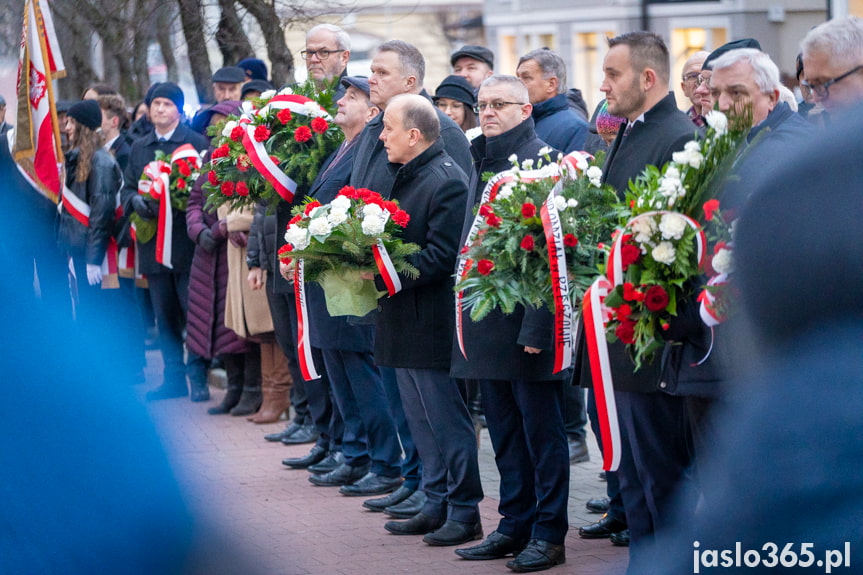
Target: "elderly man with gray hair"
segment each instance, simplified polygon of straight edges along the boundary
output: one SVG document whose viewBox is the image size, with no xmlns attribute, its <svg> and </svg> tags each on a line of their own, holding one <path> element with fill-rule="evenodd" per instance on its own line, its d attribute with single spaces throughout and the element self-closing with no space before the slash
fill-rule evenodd
<svg viewBox="0 0 863 575">
<path fill-rule="evenodd" d="M 567 97 L 566 67 L 562 58 L 556 53 L 546 48 L 542 48 L 530 52 L 520 58 L 517 68 L 516 74 L 528 89 L 529 100 L 533 107 L 533 116 L 537 136 L 552 147 L 565 153 L 583 149 L 585 140 L 588 134 L 588 126 L 585 120 L 570 108 Z"/>
<path fill-rule="evenodd" d="M 810 30 L 801 43 L 802 56 L 805 79 L 802 84 L 811 90 L 813 101 L 822 105 L 829 114 L 841 113 L 863 101 L 863 18 L 849 16 L 828 21 Z"/>
</svg>

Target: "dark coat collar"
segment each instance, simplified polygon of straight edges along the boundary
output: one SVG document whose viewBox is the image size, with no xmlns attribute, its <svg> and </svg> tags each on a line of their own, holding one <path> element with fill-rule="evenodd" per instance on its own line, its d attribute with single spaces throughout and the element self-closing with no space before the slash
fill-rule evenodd
<svg viewBox="0 0 863 575">
<path fill-rule="evenodd" d="M 397 179 L 408 179 L 415 176 L 418 173 L 434 158 L 444 152 L 443 141 L 439 138 L 432 145 L 407 163 L 403 165 L 390 163 L 390 168 L 396 172 Z"/>
<path fill-rule="evenodd" d="M 567 109 L 569 106 L 566 94 L 557 94 L 557 95 L 547 100 L 533 106 L 532 116 L 535 121 L 539 120 L 563 110 Z"/>
<path fill-rule="evenodd" d="M 495 159 L 506 158 L 521 148 L 523 144 L 536 138 L 534 118 L 529 117 L 517 126 L 502 134 L 488 138 L 482 134 L 472 141 L 472 149 L 475 159 Z"/>
</svg>

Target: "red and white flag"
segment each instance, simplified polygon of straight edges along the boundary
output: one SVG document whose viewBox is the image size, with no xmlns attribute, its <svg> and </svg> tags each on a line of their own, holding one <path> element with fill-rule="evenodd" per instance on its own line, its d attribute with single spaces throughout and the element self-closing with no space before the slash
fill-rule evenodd
<svg viewBox="0 0 863 575">
<path fill-rule="evenodd" d="M 18 109 L 13 146 L 14 157 L 25 174 L 38 191 L 54 202 L 58 202 L 62 188 L 61 171 L 64 161 L 60 137 L 60 128 L 56 111 L 52 80 L 65 77 L 65 70 L 55 33 L 50 11 L 45 0 L 27 0 L 25 5 L 17 84 Z"/>
</svg>

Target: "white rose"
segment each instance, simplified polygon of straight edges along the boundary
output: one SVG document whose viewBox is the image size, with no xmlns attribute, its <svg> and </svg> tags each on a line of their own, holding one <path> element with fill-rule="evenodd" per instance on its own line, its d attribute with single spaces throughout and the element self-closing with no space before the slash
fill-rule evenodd
<svg viewBox="0 0 863 575">
<path fill-rule="evenodd" d="M 668 265 L 670 265 L 675 261 L 676 253 L 674 246 L 669 241 L 663 241 L 651 250 L 651 255 L 655 261 Z"/>
<path fill-rule="evenodd" d="M 573 198 L 567 200 L 567 207 L 570 208 L 574 208 L 578 206 L 579 204 L 577 200 Z"/>
<path fill-rule="evenodd" d="M 326 217 L 319 217 L 317 218 L 313 218 L 309 224 L 308 231 L 312 236 L 320 237 L 321 236 L 328 236 L 332 231 L 332 226 Z"/>
<path fill-rule="evenodd" d="M 600 167 L 596 166 L 591 166 L 586 170 L 585 174 L 591 181 L 596 180 L 600 180 L 602 176 L 602 171 Z"/>
<path fill-rule="evenodd" d="M 733 262 L 733 255 L 731 250 L 727 249 L 722 249 L 714 255 L 712 262 L 712 266 L 715 271 L 721 274 L 728 274 L 732 273 L 734 269 Z"/>
<path fill-rule="evenodd" d="M 694 152 L 700 152 L 700 144 L 695 140 L 690 140 L 685 145 L 683 149 L 691 153 Z"/>
<path fill-rule="evenodd" d="M 261 99 L 265 100 L 269 100 L 276 96 L 276 91 L 274 90 L 267 90 L 263 92 L 262 92 L 260 96 Z"/>
<path fill-rule="evenodd" d="M 346 210 L 332 209 L 327 216 L 327 221 L 333 226 L 337 226 L 345 222 L 348 218 Z"/>
<path fill-rule="evenodd" d="M 229 138 L 234 128 L 238 127 L 238 122 L 232 120 L 227 122 L 222 132 L 223 137 Z"/>
<path fill-rule="evenodd" d="M 383 209 L 379 205 L 375 204 L 368 204 L 363 207 L 362 212 L 364 218 L 373 218 L 382 216 Z"/>
<path fill-rule="evenodd" d="M 386 219 L 382 217 L 366 217 L 362 222 L 362 230 L 365 235 L 372 236 L 378 236 L 383 233 Z"/>
<path fill-rule="evenodd" d="M 656 230 L 656 224 L 652 217 L 642 217 L 634 221 L 631 227 L 633 232 L 635 241 L 640 244 L 652 244 L 651 238 Z"/>
<path fill-rule="evenodd" d="M 680 240 L 687 227 L 686 220 L 678 214 L 670 213 L 662 215 L 659 225 L 659 229 L 662 234 L 663 239 L 671 239 Z"/>
<path fill-rule="evenodd" d="M 350 199 L 344 196 L 338 196 L 329 204 L 333 210 L 345 211 L 349 209 L 351 205 Z"/>
<path fill-rule="evenodd" d="M 564 211 L 567 207 L 567 201 L 565 197 L 559 196 L 555 196 L 553 200 L 556 207 L 558 211 Z"/>
<path fill-rule="evenodd" d="M 728 122 L 727 118 L 723 113 L 716 110 L 711 110 L 705 118 L 708 125 L 720 136 L 726 134 L 728 127 Z"/>
<path fill-rule="evenodd" d="M 285 234 L 285 239 L 288 243 L 292 244 L 295 250 L 302 250 L 308 247 L 310 240 L 308 230 L 293 223 L 287 230 Z"/>
</svg>

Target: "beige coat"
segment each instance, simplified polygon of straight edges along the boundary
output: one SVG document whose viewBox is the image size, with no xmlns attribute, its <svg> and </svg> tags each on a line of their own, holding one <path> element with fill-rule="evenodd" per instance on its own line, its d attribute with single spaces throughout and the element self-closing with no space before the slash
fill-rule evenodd
<svg viewBox="0 0 863 575">
<path fill-rule="evenodd" d="M 225 316 L 225 325 L 242 337 L 247 337 L 272 332 L 274 329 L 265 289 L 253 290 L 249 287 L 247 279 L 249 271 L 246 262 L 247 248 L 239 248 L 228 242 L 227 260 L 229 269 Z M 218 217 L 226 219 L 229 232 L 238 231 L 248 232 L 252 222 L 254 210 L 249 207 L 239 211 L 232 211 L 228 205 L 218 207 Z M 263 284 L 266 285 L 266 277 Z"/>
</svg>

